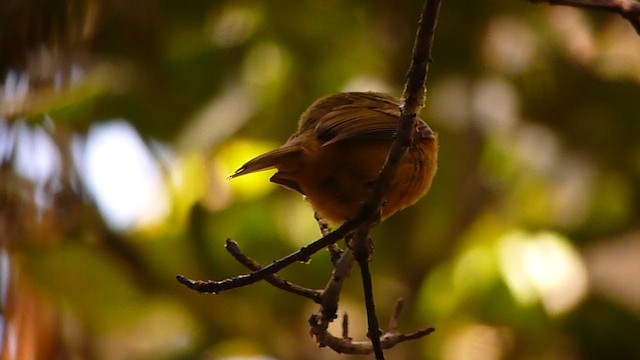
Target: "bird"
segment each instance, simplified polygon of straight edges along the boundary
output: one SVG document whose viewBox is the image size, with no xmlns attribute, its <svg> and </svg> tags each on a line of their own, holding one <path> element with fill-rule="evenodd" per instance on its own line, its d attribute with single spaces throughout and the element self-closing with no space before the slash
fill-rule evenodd
<svg viewBox="0 0 640 360">
<path fill-rule="evenodd" d="M 356 216 L 367 197 L 373 183 L 383 166 L 397 130 L 400 117 L 400 101 L 391 95 L 375 92 L 343 92 L 319 98 L 300 115 L 297 129 L 281 147 L 249 160 L 229 177 L 234 178 L 255 172 L 276 168 L 277 172 L 270 178 L 271 182 L 302 194 L 320 217 L 335 225 L 340 225 Z M 428 192 L 437 169 L 438 136 L 422 119 L 418 118 L 414 130 L 413 141 L 399 166 L 387 192 L 384 197 L 380 217 L 380 221 L 413 204 Z"/>
</svg>

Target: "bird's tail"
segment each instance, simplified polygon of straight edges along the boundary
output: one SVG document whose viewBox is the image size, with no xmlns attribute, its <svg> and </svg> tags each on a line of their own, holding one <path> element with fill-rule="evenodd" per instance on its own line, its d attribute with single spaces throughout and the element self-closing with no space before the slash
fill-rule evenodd
<svg viewBox="0 0 640 360">
<path fill-rule="evenodd" d="M 293 159 L 298 156 L 301 150 L 299 148 L 289 147 L 281 147 L 281 148 L 265 153 L 250 160 L 239 168 L 228 178 L 233 178 L 250 173 L 258 171 L 267 170 L 273 168 L 277 168 L 281 171 L 283 167 L 288 167 L 288 164 L 291 164 Z"/>
</svg>

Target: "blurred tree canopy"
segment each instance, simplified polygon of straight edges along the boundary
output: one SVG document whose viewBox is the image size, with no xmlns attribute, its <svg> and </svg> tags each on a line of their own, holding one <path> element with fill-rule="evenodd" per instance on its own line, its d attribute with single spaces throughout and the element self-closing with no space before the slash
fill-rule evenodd
<svg viewBox="0 0 640 360">
<path fill-rule="evenodd" d="M 235 238 L 246 253 L 264 265 L 319 237 L 310 208 L 298 195 L 269 183 L 267 173 L 227 181 L 226 177 L 246 160 L 285 141 L 303 110 L 319 96 L 346 90 L 374 90 L 400 95 L 422 1 L 251 1 L 2 0 L 0 10 L 0 359 L 336 359 L 342 357 L 316 345 L 309 336 L 306 321 L 315 305 L 261 283 L 215 296 L 196 294 L 175 282 L 175 274 L 214 280 L 245 272 L 223 249 L 224 238 Z M 441 137 L 439 168 L 431 192 L 416 205 L 395 215 L 373 230 L 376 248 L 372 264 L 379 316 L 386 320 L 397 297 L 407 299 L 401 331 L 431 325 L 438 331 L 423 340 L 402 344 L 387 353 L 390 359 L 640 359 L 640 145 L 640 38 L 625 20 L 614 15 L 514 0 L 444 2 L 439 21 L 425 109 L 421 115 Z M 328 253 L 320 252 L 310 264 L 296 264 L 280 274 L 287 279 L 312 287 L 322 287 L 331 270 Z M 353 337 L 364 338 L 365 320 L 360 286 L 356 277 L 347 283 L 340 310 L 349 312 Z"/>
</svg>

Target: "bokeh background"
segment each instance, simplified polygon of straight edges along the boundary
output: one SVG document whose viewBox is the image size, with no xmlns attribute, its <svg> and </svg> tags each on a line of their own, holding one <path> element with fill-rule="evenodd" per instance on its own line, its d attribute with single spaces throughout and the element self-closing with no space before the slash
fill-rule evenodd
<svg viewBox="0 0 640 360">
<path fill-rule="evenodd" d="M 223 251 L 226 237 L 237 240 L 243 250 L 264 265 L 319 237 L 309 206 L 296 194 L 269 183 L 267 173 L 227 181 L 227 176 L 249 158 L 281 144 L 295 128 L 298 115 L 317 97 L 345 90 L 378 90 L 400 95 L 422 1 L 245 1 L 3 0 L 0 7 L 0 360 L 67 359 L 347 359 L 315 344 L 308 334 L 306 319 L 318 306 L 263 283 L 217 295 L 196 294 L 175 282 L 176 273 L 199 279 L 220 279 L 247 271 Z M 444 1 L 437 33 L 426 108 L 421 115 L 441 136 L 439 170 L 430 193 L 416 205 L 392 217 L 373 231 L 377 249 L 372 263 L 377 304 L 383 325 L 397 297 L 407 299 L 400 330 L 434 326 L 438 331 L 424 339 L 402 344 L 386 353 L 389 359 L 640 359 L 640 38 L 628 23 L 614 15 L 515 1 Z M 331 271 L 327 253 L 322 251 L 308 264 L 296 264 L 280 274 L 287 279 L 314 288 L 322 288 Z M 366 326 L 358 275 L 348 281 L 339 309 L 350 313 L 351 336 L 362 340 Z"/>
</svg>

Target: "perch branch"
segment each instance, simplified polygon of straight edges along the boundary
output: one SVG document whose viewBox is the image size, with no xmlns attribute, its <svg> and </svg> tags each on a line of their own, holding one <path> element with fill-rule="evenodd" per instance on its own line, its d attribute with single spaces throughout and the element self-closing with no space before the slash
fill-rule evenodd
<svg viewBox="0 0 640 360">
<path fill-rule="evenodd" d="M 640 36 L 640 3 L 636 0 L 528 0 L 537 3 L 547 3 L 551 5 L 558 5 L 603 11 L 614 13 L 618 14 L 630 22 L 636 31 Z"/>
<path fill-rule="evenodd" d="M 370 257 L 373 252 L 373 241 L 368 237 L 369 227 L 361 226 L 355 234 L 352 243 L 355 258 L 358 263 L 360 270 L 364 296 L 368 327 L 367 336 L 371 341 L 371 345 L 376 358 L 378 360 L 384 359 L 383 349 L 380 338 L 382 334 L 376 314 L 373 292 L 373 287 L 369 264 Z"/>
<path fill-rule="evenodd" d="M 327 325 L 337 317 L 338 304 L 343 285 L 346 280 L 349 276 L 354 263 L 354 257 L 351 250 L 347 249 L 336 263 L 335 267 L 327 284 L 322 293 L 322 299 L 320 303 L 321 307 L 320 312 L 322 315 L 322 321 Z"/>
<path fill-rule="evenodd" d="M 181 275 L 177 275 L 176 278 L 179 282 L 193 290 L 204 293 L 215 293 L 249 285 L 264 279 L 268 276 L 277 272 L 288 266 L 294 262 L 307 260 L 313 254 L 345 237 L 348 233 L 352 232 L 367 214 L 362 212 L 355 218 L 346 222 L 336 230 L 306 246 L 260 269 L 247 274 L 237 276 L 218 281 L 212 280 L 195 280 L 189 279 Z"/>
<path fill-rule="evenodd" d="M 372 284 L 368 263 L 371 253 L 369 243 L 369 231 L 375 224 L 383 205 L 384 196 L 387 192 L 401 162 L 412 143 L 417 114 L 424 105 L 427 77 L 432 58 L 433 42 L 437 20 L 442 0 L 427 0 L 422 10 L 412 52 L 412 60 L 407 75 L 407 79 L 402 97 L 401 114 L 395 139 L 390 149 L 384 165 L 374 183 L 372 192 L 360 211 L 372 216 L 366 216 L 358 228 L 353 239 L 353 246 L 356 259 L 361 269 L 368 323 L 368 336 L 371 340 L 373 350 L 378 360 L 384 359 L 378 322 L 375 312 Z"/>
<path fill-rule="evenodd" d="M 306 288 L 292 283 L 274 274 L 272 274 L 265 277 L 265 281 L 282 290 L 310 299 L 316 303 L 320 303 L 322 294 L 321 291 Z M 231 239 L 227 239 L 225 249 L 239 262 L 250 270 L 253 271 L 259 271 L 262 267 L 257 262 L 244 254 L 240 250 L 237 242 Z"/>
</svg>

